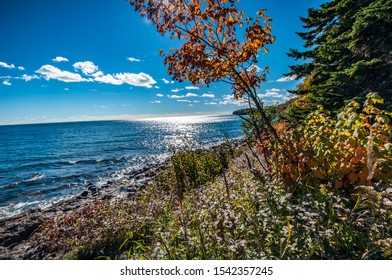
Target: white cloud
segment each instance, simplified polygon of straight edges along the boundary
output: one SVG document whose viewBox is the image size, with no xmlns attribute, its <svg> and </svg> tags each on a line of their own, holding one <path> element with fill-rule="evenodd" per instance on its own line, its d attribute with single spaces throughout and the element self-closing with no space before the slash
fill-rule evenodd
<svg viewBox="0 0 392 280">
<path fill-rule="evenodd" d="M 123 83 L 123 82 L 117 79 L 110 74 L 106 74 L 108 75 L 96 75 L 94 79 L 94 81 L 95 81 L 108 84 L 117 85 L 122 85 Z M 99 72 L 101 72 L 103 74 L 100 70 Z"/>
<path fill-rule="evenodd" d="M 157 94 L 156 95 L 156 96 L 161 97 L 165 96 L 164 95 L 159 93 Z"/>
<path fill-rule="evenodd" d="M 272 89 L 267 89 L 265 93 L 263 94 L 258 94 L 258 97 L 261 98 L 280 98 L 284 97 L 284 95 L 280 93 L 284 91 L 279 89 L 274 88 Z"/>
<path fill-rule="evenodd" d="M 54 79 L 57 80 L 65 82 L 77 82 L 92 81 L 92 79 L 88 79 L 82 78 L 79 74 L 70 72 L 68 71 L 63 71 L 51 65 L 43 65 L 41 68 L 36 71 L 35 72 L 42 75 L 46 80 Z"/>
<path fill-rule="evenodd" d="M 29 75 L 23 74 L 21 78 L 23 80 L 27 82 L 32 80 L 33 79 L 41 79 L 36 75 Z"/>
<path fill-rule="evenodd" d="M 70 61 L 66 58 L 59 56 L 55 57 L 57 58 L 52 59 L 52 61 L 57 62 L 66 62 Z"/>
<path fill-rule="evenodd" d="M 182 95 L 167 95 L 167 97 L 173 99 L 178 99 L 183 98 L 186 96 Z"/>
<path fill-rule="evenodd" d="M 154 86 L 155 89 L 160 89 L 160 87 L 158 86 Z"/>
<path fill-rule="evenodd" d="M 83 62 L 78 62 L 74 64 L 73 65 L 74 68 L 77 72 L 77 70 L 81 70 L 85 75 L 90 75 L 98 71 L 98 66 L 96 66 L 93 62 L 89 61 L 85 61 Z"/>
<path fill-rule="evenodd" d="M 190 107 L 191 107 L 195 106 L 192 104 L 187 105 Z"/>
<path fill-rule="evenodd" d="M 110 84 L 116 85 L 129 84 L 129 85 L 143 87 L 152 88 L 152 84 L 155 84 L 156 82 L 151 76 L 145 73 L 133 74 L 135 73 L 118 73 L 114 75 L 110 74 L 105 75 L 100 71 L 92 75 L 96 78 L 94 78 L 95 81 Z"/>
<path fill-rule="evenodd" d="M 294 98 L 294 95 L 288 95 L 282 98 L 285 100 L 288 101 Z"/>
<path fill-rule="evenodd" d="M 203 94 L 202 97 L 213 98 L 215 98 L 215 95 L 213 94 Z"/>
<path fill-rule="evenodd" d="M 273 89 L 267 89 L 265 93 L 263 94 L 258 94 L 258 97 L 261 98 L 266 105 L 275 105 L 276 103 L 280 104 L 283 103 L 288 100 L 292 99 L 293 97 L 287 90 L 283 89 L 271 88 Z"/>
<path fill-rule="evenodd" d="M 192 102 L 194 103 L 200 103 L 200 101 L 196 100 L 194 101 Z"/>
<path fill-rule="evenodd" d="M 250 72 L 252 69 L 256 69 L 256 73 L 263 71 L 262 70 L 259 66 L 255 65 L 252 65 L 248 68 Z"/>
<path fill-rule="evenodd" d="M 139 62 L 142 60 L 132 57 L 128 57 L 127 60 L 131 62 Z"/>
<path fill-rule="evenodd" d="M 188 93 L 187 92 L 186 97 L 198 97 L 198 95 L 193 93 Z"/>
<path fill-rule="evenodd" d="M 160 80 L 162 80 L 165 84 L 174 84 L 174 81 L 169 81 L 164 78 Z"/>
<path fill-rule="evenodd" d="M 296 79 L 296 77 L 294 74 L 293 76 L 289 76 L 280 78 L 277 80 L 275 81 L 278 82 L 287 82 L 292 81 Z"/>
<path fill-rule="evenodd" d="M 123 73 L 115 74 L 115 77 L 123 82 L 133 86 L 143 87 L 152 88 L 152 85 L 156 83 L 156 81 L 149 75 L 145 73 L 142 72 L 138 74 L 130 73 Z"/>
<path fill-rule="evenodd" d="M 25 70 L 25 68 L 21 66 L 18 66 L 18 70 L 23 71 Z"/>
<path fill-rule="evenodd" d="M 162 102 L 159 100 L 154 100 L 156 101 L 151 101 L 151 103 L 155 103 L 160 104 Z"/>
<path fill-rule="evenodd" d="M 90 75 L 96 78 L 96 77 L 100 77 L 105 75 L 104 74 L 102 71 L 98 71 Z"/>
<path fill-rule="evenodd" d="M 4 62 L 0 62 L 0 67 L 11 69 L 14 69 L 15 67 L 15 65 L 14 64 L 10 64 L 10 65 Z"/>
<path fill-rule="evenodd" d="M 142 72 L 137 74 L 133 73 L 127 73 L 104 74 L 93 62 L 89 61 L 82 62 L 78 62 L 72 65 L 76 71 L 80 70 L 83 74 L 93 77 L 87 79 L 82 77 L 80 74 L 67 71 L 63 71 L 53 66 L 49 65 L 45 65 L 35 72 L 41 74 L 46 80 L 53 79 L 66 82 L 99 82 L 108 84 L 117 85 L 127 84 L 133 86 L 152 88 L 156 82 L 151 76 L 147 74 Z M 29 79 L 28 75 L 25 79 Z"/>
<path fill-rule="evenodd" d="M 190 103 L 192 102 L 188 100 L 184 100 L 180 99 L 176 101 L 179 102 L 185 102 Z"/>
<path fill-rule="evenodd" d="M 211 102 L 207 103 L 203 103 L 206 105 L 216 105 L 219 103 L 214 102 Z"/>
<path fill-rule="evenodd" d="M 180 92 L 182 89 L 175 88 L 177 89 L 172 89 L 171 92 L 176 93 Z"/>
<path fill-rule="evenodd" d="M 69 88 L 64 88 L 65 91 L 69 91 Z"/>
<path fill-rule="evenodd" d="M 4 79 L 8 80 L 12 79 L 19 80 L 23 80 L 27 82 L 32 80 L 35 79 L 39 79 L 41 78 L 36 75 L 31 75 L 23 74 L 23 75 L 19 77 L 7 76 L 0 76 L 0 79 Z"/>
<path fill-rule="evenodd" d="M 220 101 L 219 104 L 224 105 L 233 105 L 242 106 L 247 104 L 247 102 L 241 99 L 236 99 L 232 96 L 234 95 L 224 95 L 223 97 L 223 101 Z"/>
<path fill-rule="evenodd" d="M 3 83 L 3 85 L 10 86 L 13 84 L 8 81 L 10 80 L 4 80 Z"/>
<path fill-rule="evenodd" d="M 190 90 L 199 90 L 199 87 L 193 86 L 186 86 L 185 89 Z"/>
</svg>

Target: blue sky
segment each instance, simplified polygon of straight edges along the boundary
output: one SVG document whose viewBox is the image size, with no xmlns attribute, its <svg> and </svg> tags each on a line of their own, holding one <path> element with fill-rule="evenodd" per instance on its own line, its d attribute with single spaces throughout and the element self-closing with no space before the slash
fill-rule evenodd
<svg viewBox="0 0 392 280">
<path fill-rule="evenodd" d="M 179 42 L 162 36 L 155 31 L 155 27 L 145 20 L 124 0 L 72 0 L 64 1 L 42 0 L 29 1 L 25 0 L 0 1 L 0 34 L 1 38 L 0 51 L 0 124 L 5 124 L 129 118 L 137 116 L 182 115 L 221 113 L 231 112 L 241 107 L 232 99 L 229 87 L 222 83 L 211 84 L 209 88 L 194 87 L 189 83 L 173 82 L 158 52 L 159 49 L 168 50 L 173 47 L 179 46 Z M 254 15 L 257 10 L 267 8 L 267 13 L 272 19 L 273 33 L 276 38 L 276 43 L 268 47 L 270 53 L 259 58 L 259 67 L 270 66 L 268 81 L 262 85 L 259 94 L 267 104 L 282 102 L 289 98 L 286 90 L 295 88 L 297 81 L 282 78 L 294 62 L 285 55 L 290 48 L 301 48 L 302 42 L 294 32 L 301 31 L 300 16 L 306 16 L 306 12 L 309 7 L 316 7 L 326 1 L 316 0 L 242 0 L 239 5 L 250 15 Z"/>
</svg>

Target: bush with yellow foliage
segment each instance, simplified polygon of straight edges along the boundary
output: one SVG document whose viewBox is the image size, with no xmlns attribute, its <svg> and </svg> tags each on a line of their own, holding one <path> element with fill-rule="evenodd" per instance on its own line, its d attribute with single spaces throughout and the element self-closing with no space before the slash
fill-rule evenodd
<svg viewBox="0 0 392 280">
<path fill-rule="evenodd" d="M 337 189 L 343 188 L 347 189 L 359 185 L 388 185 L 392 183 L 392 146 L 391 142 L 392 126 L 390 122 L 391 112 L 381 110 L 376 106 L 383 103 L 383 99 L 376 93 L 369 93 L 363 106 L 355 101 L 350 102 L 336 118 L 332 118 L 327 110 L 321 107 L 306 118 L 299 126 L 290 127 L 288 123 L 279 123 L 276 128 L 280 136 L 278 145 L 267 141 L 258 143 L 259 150 L 265 154 L 267 149 L 269 156 L 270 171 L 279 177 L 283 178 L 284 184 L 294 191 L 299 183 L 314 186 L 321 183 L 327 183 Z"/>
</svg>

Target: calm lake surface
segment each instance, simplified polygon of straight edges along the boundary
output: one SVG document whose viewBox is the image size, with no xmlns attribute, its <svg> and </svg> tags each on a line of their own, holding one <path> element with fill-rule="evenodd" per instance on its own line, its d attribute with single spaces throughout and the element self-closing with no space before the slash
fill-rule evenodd
<svg viewBox="0 0 392 280">
<path fill-rule="evenodd" d="M 192 143 L 199 147 L 206 147 L 218 144 L 225 139 L 225 133 L 231 138 L 237 138 L 243 136 L 241 125 L 242 121 L 237 115 L 221 116 L 170 117 L 157 119 L 147 119 L 131 121 L 104 121 L 0 126 L 0 218 L 14 215 L 29 209 L 48 206 L 55 202 L 77 194 L 90 182 L 96 184 L 110 178 L 119 178 L 131 170 L 142 168 L 152 162 L 162 162 L 170 155 L 170 146 L 180 147 L 188 143 Z"/>
</svg>

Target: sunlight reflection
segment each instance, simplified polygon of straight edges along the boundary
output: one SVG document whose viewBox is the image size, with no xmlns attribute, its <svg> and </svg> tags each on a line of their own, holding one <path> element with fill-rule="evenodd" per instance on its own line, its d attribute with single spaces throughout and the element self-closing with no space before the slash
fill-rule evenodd
<svg viewBox="0 0 392 280">
<path fill-rule="evenodd" d="M 232 121 L 233 116 L 227 115 L 198 115 L 194 116 L 175 116 L 143 119 L 142 121 L 148 122 L 158 134 L 158 138 L 161 142 L 157 145 L 169 147 L 174 147 L 178 148 L 190 145 L 194 147 L 200 144 L 201 135 L 206 134 L 208 129 L 210 129 L 209 124 L 219 122 Z"/>
</svg>

